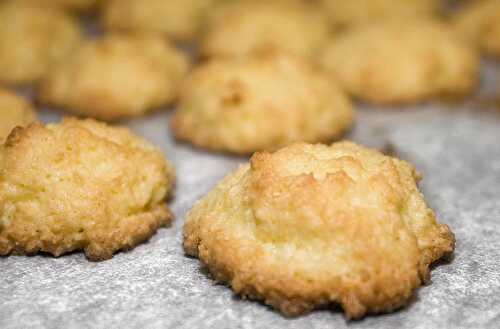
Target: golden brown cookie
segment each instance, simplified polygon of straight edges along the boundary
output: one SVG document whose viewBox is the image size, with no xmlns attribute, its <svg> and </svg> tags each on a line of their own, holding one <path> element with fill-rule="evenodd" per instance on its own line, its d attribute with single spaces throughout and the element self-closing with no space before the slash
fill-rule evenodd
<svg viewBox="0 0 500 329">
<path fill-rule="evenodd" d="M 160 36 L 146 35 L 134 35 L 110 34 L 100 38 L 85 42 L 82 47 L 78 49 L 72 57 L 53 70 L 41 81 L 38 92 L 38 99 L 41 103 L 64 108 L 69 111 L 80 115 L 93 117 L 105 120 L 112 120 L 140 116 L 149 111 L 169 104 L 177 95 L 178 85 L 186 73 L 189 65 L 187 57 Z"/>
<path fill-rule="evenodd" d="M 253 52 L 269 49 L 279 49 L 289 51 L 295 54 L 312 58 L 329 38 L 331 33 L 326 16 L 315 7 L 298 1 L 241 1 L 231 2 L 216 9 L 211 15 L 208 31 L 202 41 L 200 53 L 205 57 L 222 56 L 236 56 L 247 55 Z"/>
<path fill-rule="evenodd" d="M 170 213 L 166 207 L 165 200 L 171 189 L 173 178 L 173 169 L 160 152 L 144 140 L 134 135 L 124 128 L 111 127 L 93 120 L 64 119 L 61 123 L 48 125 L 32 124 L 26 128 L 16 128 L 9 136 L 6 142 L 0 149 L 0 255 L 17 254 L 31 254 L 41 251 L 57 256 L 76 250 L 83 250 L 90 260 L 102 260 L 110 258 L 117 251 L 131 248 L 153 235 L 157 229 L 170 221 Z"/>
<path fill-rule="evenodd" d="M 249 163 L 225 178 L 189 211 L 184 228 L 184 248 L 187 254 L 198 257 L 218 281 L 228 283 L 236 293 L 248 298 L 261 300 L 288 316 L 300 315 L 317 307 L 340 304 L 348 318 L 359 318 L 367 313 L 390 312 L 406 304 L 415 289 L 429 279 L 429 264 L 454 251 L 454 236 L 446 225 L 438 224 L 431 209 L 427 207 L 416 185 L 420 178 L 410 164 L 349 142 L 343 142 L 330 145 L 295 144 L 273 153 L 255 153 Z"/>
<path fill-rule="evenodd" d="M 0 5 L 0 83 L 21 84 L 33 82 L 37 80 L 53 66 L 69 55 L 81 39 L 81 33 L 78 26 L 74 20 L 64 13 L 50 6 L 40 5 L 34 2 L 12 1 L 2 1 Z"/>
<path fill-rule="evenodd" d="M 32 1 L 36 1 L 43 4 L 56 6 L 63 9 L 68 10 L 72 12 L 84 13 L 88 13 L 96 9 L 96 8 L 100 2 L 104 2 L 101 0 L 29 0 Z"/>
<path fill-rule="evenodd" d="M 36 120 L 35 112 L 29 103 L 19 96 L 0 87 L 0 144 L 2 144 L 14 127 L 21 126 L 25 126 Z"/>
<path fill-rule="evenodd" d="M 500 57 L 500 1 L 496 0 L 484 0 L 482 1 L 472 1 L 459 10 L 455 15 L 453 19 L 459 33 L 485 53 L 491 56 Z"/>
<path fill-rule="evenodd" d="M 321 59 L 322 64 L 334 75 L 344 89 L 357 98 L 373 103 L 388 104 L 417 102 L 436 97 L 460 97 L 472 92 L 477 85 L 478 69 L 478 60 L 476 52 L 459 38 L 448 25 L 429 19 L 407 19 L 405 20 L 392 20 L 355 27 L 336 38 L 325 50 Z"/>
<path fill-rule="evenodd" d="M 174 135 L 179 139 L 207 149 L 245 154 L 251 153 L 258 150 L 275 149 L 296 141 L 326 141 L 336 138 L 350 127 L 353 121 L 353 111 L 349 100 L 336 86 L 335 82 L 326 74 L 314 68 L 305 60 L 285 53 L 271 52 L 249 57 L 231 58 L 211 61 L 198 67 L 185 82 L 182 89 L 178 107 L 172 118 L 171 125 Z"/>
<path fill-rule="evenodd" d="M 205 14 L 213 0 L 188 0 L 176 1 L 154 0 L 109 0 L 104 4 L 101 19 L 101 23 L 105 29 L 110 30 L 150 32 L 157 32 L 166 34 L 171 37 L 181 40 L 187 40 L 195 38 L 198 34 Z"/>
<path fill-rule="evenodd" d="M 402 18 L 409 18 L 423 16 L 433 16 L 439 14 L 441 10 L 441 1 L 437 0 L 347 0 L 319 0 L 324 10 L 329 16 L 334 25 L 340 27 L 348 27 L 354 25 L 367 23 L 375 21 L 382 21 L 388 19 L 401 17 Z"/>
</svg>

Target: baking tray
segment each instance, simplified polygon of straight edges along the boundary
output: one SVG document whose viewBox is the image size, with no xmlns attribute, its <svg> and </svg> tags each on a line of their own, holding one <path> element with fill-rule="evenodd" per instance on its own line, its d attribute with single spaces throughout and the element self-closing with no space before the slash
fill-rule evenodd
<svg viewBox="0 0 500 329">
<path fill-rule="evenodd" d="M 197 260 L 185 256 L 182 249 L 182 228 L 185 214 L 195 202 L 214 186 L 216 182 L 247 159 L 201 151 L 173 141 L 168 129 L 168 111 L 160 112 L 143 118 L 123 123 L 158 146 L 175 165 L 177 178 L 174 195 L 169 204 L 175 216 L 171 226 L 160 230 L 148 241 L 129 251 L 116 254 L 112 259 L 97 263 L 88 261 L 81 252 L 56 258 L 44 255 L 0 257 L 0 329 L 27 328 L 348 328 L 500 328 L 500 112 L 489 111 L 500 64 L 490 62 L 483 65 L 481 92 L 464 103 L 456 104 L 433 103 L 403 108 L 379 109 L 358 104 L 357 126 L 345 137 L 369 146 L 393 151 L 400 157 L 412 162 L 425 177 L 421 185 L 428 202 L 435 211 L 440 222 L 448 224 L 456 235 L 456 251 L 452 262 L 438 264 L 432 271 L 432 283 L 418 290 L 407 307 L 390 314 L 366 316 L 363 320 L 346 321 L 341 311 L 334 307 L 313 312 L 309 315 L 288 319 L 260 303 L 239 299 L 229 288 L 214 283 Z M 57 120 L 62 114 L 45 109 L 40 118 L 46 122 Z"/>
</svg>

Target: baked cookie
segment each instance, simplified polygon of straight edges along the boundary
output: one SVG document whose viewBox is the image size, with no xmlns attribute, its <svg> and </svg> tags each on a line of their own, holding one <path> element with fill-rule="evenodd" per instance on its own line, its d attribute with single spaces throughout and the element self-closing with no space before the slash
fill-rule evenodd
<svg viewBox="0 0 500 329">
<path fill-rule="evenodd" d="M 226 5 L 221 6 L 211 14 L 208 31 L 202 41 L 200 52 L 203 57 L 224 56 L 239 56 L 267 49 L 279 49 L 289 51 L 295 54 L 309 57 L 313 57 L 330 37 L 331 32 L 325 15 L 316 7 L 297 1 L 278 1 L 242 1 L 230 2 Z"/>
<path fill-rule="evenodd" d="M 477 86 L 478 68 L 477 53 L 455 34 L 450 27 L 440 22 L 428 19 L 407 19 L 405 20 L 393 20 L 354 27 L 331 42 L 321 57 L 321 62 L 335 77 L 346 91 L 358 98 L 373 103 L 388 104 L 417 102 L 440 96 L 459 97 L 470 93 Z"/>
<path fill-rule="evenodd" d="M 324 10 L 329 16 L 332 23 L 338 27 L 346 27 L 358 24 L 363 24 L 368 22 L 377 21 L 400 17 L 405 18 L 424 16 L 433 16 L 439 14 L 441 10 L 441 1 L 437 0 L 347 0 L 319 0 Z"/>
<path fill-rule="evenodd" d="M 104 28 L 108 30 L 116 30 L 157 32 L 162 33 L 179 40 L 189 40 L 194 38 L 198 35 L 205 14 L 213 0 L 188 0 L 176 1 L 154 0 L 109 0 L 104 4 L 102 13 L 101 22 Z"/>
<path fill-rule="evenodd" d="M 33 82 L 39 79 L 52 66 L 67 56 L 81 40 L 81 33 L 78 26 L 74 20 L 63 12 L 49 6 L 40 5 L 32 1 L 1 1 L 0 6 L 0 83 L 21 84 Z"/>
<path fill-rule="evenodd" d="M 53 70 L 41 81 L 38 91 L 38 99 L 41 103 L 64 108 L 69 111 L 81 115 L 93 117 L 105 120 L 111 120 L 139 116 L 151 110 L 169 104 L 177 95 L 178 84 L 187 72 L 188 66 L 188 60 L 186 56 L 172 46 L 160 36 L 146 35 L 132 35 L 110 34 L 99 39 L 87 41 L 75 53 L 72 57 Z"/>
<path fill-rule="evenodd" d="M 460 34 L 485 53 L 491 56 L 500 57 L 500 1 L 496 0 L 485 0 L 481 1 L 472 1 L 459 10 L 455 15 L 453 19 L 455 25 Z"/>
<path fill-rule="evenodd" d="M 0 144 L 2 144 L 14 127 L 21 126 L 25 126 L 36 120 L 35 112 L 29 103 L 22 98 L 11 92 L 0 88 Z"/>
<path fill-rule="evenodd" d="M 26 128 L 17 128 L 9 136 L 5 144 L 0 149 L 0 255 L 17 254 L 31 254 L 41 251 L 57 256 L 76 250 L 83 250 L 90 260 L 102 260 L 110 258 L 119 250 L 128 249 L 152 236 L 157 229 L 170 221 L 170 214 L 165 203 L 173 181 L 173 169 L 160 152 L 144 140 L 134 135 L 124 128 L 116 128 L 91 120 L 64 119 L 61 123 L 48 125 L 32 124 Z"/>
<path fill-rule="evenodd" d="M 172 118 L 171 125 L 174 135 L 179 139 L 207 149 L 245 154 L 258 150 L 275 149 L 295 141 L 306 141 L 310 142 L 327 141 L 337 137 L 351 126 L 353 119 L 353 111 L 349 100 L 328 75 L 312 67 L 307 61 L 287 53 L 275 52 L 267 52 L 248 57 L 236 57 L 211 61 L 198 67 L 185 82 L 181 91 L 178 107 Z"/>
<path fill-rule="evenodd" d="M 72 12 L 84 13 L 88 13 L 96 9 L 101 0 L 30 0 L 33 1 L 37 1 L 41 3 L 49 5 L 53 5 Z"/>
<path fill-rule="evenodd" d="M 189 211 L 184 228 L 184 248 L 186 253 L 199 258 L 207 267 L 217 281 L 228 283 L 236 293 L 248 298 L 261 300 L 288 316 L 299 315 L 318 307 L 336 303 L 340 304 L 348 318 L 358 318 L 368 313 L 389 312 L 406 304 L 415 289 L 429 279 L 429 264 L 454 251 L 454 236 L 446 225 L 438 224 L 431 209 L 427 207 L 417 187 L 419 176 L 410 164 L 349 142 L 342 142 L 331 145 L 296 144 L 272 153 L 255 153 L 249 163 L 225 178 Z"/>
</svg>

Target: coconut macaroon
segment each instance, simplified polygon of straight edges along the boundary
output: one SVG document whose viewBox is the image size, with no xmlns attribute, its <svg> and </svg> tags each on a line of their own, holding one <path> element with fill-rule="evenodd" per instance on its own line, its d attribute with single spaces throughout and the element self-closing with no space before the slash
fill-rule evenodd
<svg viewBox="0 0 500 329">
<path fill-rule="evenodd" d="M 289 51 L 295 54 L 309 57 L 313 57 L 330 37 L 331 32 L 326 17 L 318 8 L 299 1 L 235 1 L 221 6 L 212 13 L 208 30 L 202 41 L 200 48 L 201 55 L 206 57 L 219 56 L 239 56 L 267 49 L 279 49 Z"/>
<path fill-rule="evenodd" d="M 477 85 L 478 75 L 478 57 L 473 48 L 467 45 L 446 24 L 430 19 L 412 19 L 402 20 L 398 19 L 355 27 L 336 38 L 325 50 L 321 57 L 321 62 L 335 77 L 346 91 L 358 98 L 365 101 L 382 104 L 409 103 L 421 101 L 436 97 L 456 98 L 471 93 Z"/>
<path fill-rule="evenodd" d="M 248 298 L 261 300 L 289 316 L 299 315 L 317 307 L 340 304 L 348 318 L 358 318 L 367 313 L 388 312 L 407 304 L 414 290 L 429 279 L 429 265 L 454 250 L 454 236 L 448 227 L 437 223 L 432 210 L 427 207 L 417 187 L 419 176 L 410 164 L 349 142 L 330 145 L 295 144 L 273 153 L 255 153 L 249 163 L 225 178 L 189 211 L 184 228 L 184 248 L 187 254 L 198 257 L 218 281 L 228 283 L 236 293 Z"/>
<path fill-rule="evenodd" d="M 141 31 L 162 33 L 179 40 L 189 40 L 195 38 L 200 31 L 201 25 L 206 11 L 210 6 L 213 0 L 190 0 L 176 1 L 154 0 L 109 0 L 103 6 L 101 19 L 101 23 L 105 29 L 110 30 Z"/>
<path fill-rule="evenodd" d="M 214 150 L 245 154 L 258 150 L 275 149 L 295 141 L 305 141 L 312 142 L 333 140 L 352 125 L 353 113 L 350 102 L 344 93 L 337 88 L 335 82 L 326 74 L 314 68 L 306 61 L 301 58 L 286 53 L 276 52 L 267 52 L 249 57 L 236 57 L 228 59 L 211 61 L 198 67 L 186 81 L 181 91 L 178 107 L 172 118 L 171 125 L 174 134 L 177 138 L 191 143 L 200 147 Z"/>
<path fill-rule="evenodd" d="M 25 126 L 36 120 L 35 112 L 29 103 L 21 97 L 0 87 L 0 144 L 2 144 L 11 131 L 18 126 Z"/>
<path fill-rule="evenodd" d="M 49 5 L 53 5 L 72 12 L 84 13 L 88 13 L 94 10 L 98 5 L 101 0 L 30 0 L 33 1 L 37 1 L 41 3 Z"/>
<path fill-rule="evenodd" d="M 47 72 L 50 67 L 56 64 L 69 55 L 81 39 L 81 33 L 78 26 L 74 20 L 63 12 L 51 6 L 40 5 L 35 2 L 23 1 L 6 1 L 0 3 L 0 83 L 19 84 L 34 82 Z"/>
<path fill-rule="evenodd" d="M 455 25 L 460 34 L 485 53 L 491 56 L 500 57 L 500 1 L 496 0 L 485 0 L 481 1 L 473 1 L 462 8 L 456 13 L 453 19 Z"/>
<path fill-rule="evenodd" d="M 171 215 L 164 202 L 172 187 L 173 169 L 160 152 L 144 140 L 134 135 L 124 128 L 115 128 L 90 120 L 66 119 L 59 123 L 46 125 L 32 124 L 25 128 L 17 128 L 9 136 L 4 145 L 0 147 L 0 255 L 17 254 L 31 254 L 41 251 L 57 256 L 76 250 L 83 250 L 90 260 L 102 260 L 110 258 L 117 251 L 130 248 L 147 239 L 160 227 L 169 223 Z"/>
<path fill-rule="evenodd" d="M 319 0 L 324 10 L 329 16 L 332 23 L 338 27 L 347 27 L 358 24 L 363 24 L 368 22 L 377 21 L 400 17 L 405 18 L 409 18 L 417 16 L 433 16 L 439 14 L 441 10 L 441 2 L 437 0 L 351 0 L 347 1 L 343 0 Z"/>
<path fill-rule="evenodd" d="M 187 57 L 161 37 L 157 35 L 136 35 L 110 34 L 98 39 L 86 41 L 82 47 L 78 49 L 72 57 L 53 70 L 41 81 L 38 91 L 38 99 L 41 103 L 60 107 L 76 114 L 107 120 L 113 120 L 139 116 L 149 111 L 169 104 L 177 96 L 178 84 L 187 72 L 189 64 Z"/>
</svg>

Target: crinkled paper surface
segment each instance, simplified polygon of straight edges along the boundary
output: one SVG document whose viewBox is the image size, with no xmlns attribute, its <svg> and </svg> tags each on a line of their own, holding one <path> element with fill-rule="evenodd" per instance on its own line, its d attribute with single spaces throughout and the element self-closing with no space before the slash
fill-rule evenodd
<svg viewBox="0 0 500 329">
<path fill-rule="evenodd" d="M 347 322 L 340 311 L 334 308 L 319 311 L 294 319 L 287 319 L 262 304 L 238 299 L 227 287 L 215 284 L 201 268 L 198 260 L 186 257 L 181 247 L 183 221 L 187 210 L 221 178 L 247 159 L 203 152 L 173 142 L 167 127 L 168 113 L 158 113 L 126 124 L 161 148 L 176 166 L 177 180 L 174 197 L 169 203 L 176 217 L 171 227 L 161 230 L 149 241 L 128 252 L 118 253 L 112 260 L 96 263 L 88 262 L 81 252 L 57 258 L 42 255 L 30 257 L 16 256 L 0 258 L 0 328 L 219 328 L 412 328 L 500 328 L 500 112 L 484 112 L 482 102 L 472 100 L 463 105 L 437 103 L 392 110 L 378 110 L 360 106 L 356 128 L 346 137 L 380 149 L 392 144 L 398 156 L 413 162 L 425 178 L 421 185 L 430 206 L 435 210 L 440 221 L 451 226 L 457 240 L 455 256 L 452 261 L 435 267 L 432 272 L 432 283 L 418 290 L 409 306 L 392 314 L 369 316 L 359 321 Z M 500 64 L 489 63 L 485 71 L 483 84 L 493 87 L 494 68 Z M 59 118 L 58 112 L 44 111 L 41 117 L 45 122 Z M 493 89 L 483 88 L 482 94 L 492 93 Z"/>
</svg>

